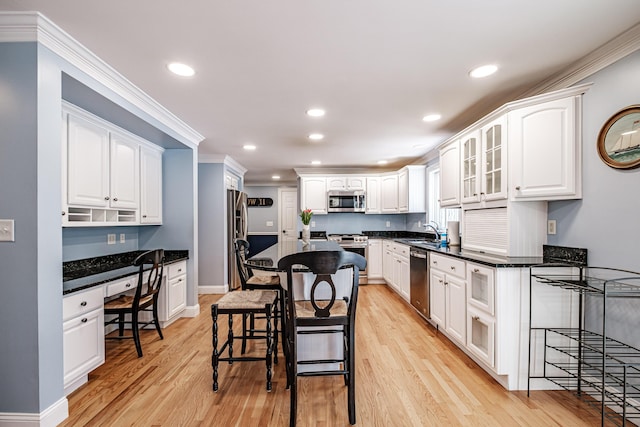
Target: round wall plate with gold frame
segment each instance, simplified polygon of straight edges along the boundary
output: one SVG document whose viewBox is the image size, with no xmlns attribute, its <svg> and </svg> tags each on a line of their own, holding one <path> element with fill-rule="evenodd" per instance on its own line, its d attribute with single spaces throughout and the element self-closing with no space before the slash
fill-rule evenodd
<svg viewBox="0 0 640 427">
<path fill-rule="evenodd" d="M 612 116 L 603 126 L 598 136 L 597 143 L 598 152 L 602 160 L 611 167 L 621 169 L 628 169 L 640 167 L 640 105 L 631 105 L 621 110 Z"/>
</svg>

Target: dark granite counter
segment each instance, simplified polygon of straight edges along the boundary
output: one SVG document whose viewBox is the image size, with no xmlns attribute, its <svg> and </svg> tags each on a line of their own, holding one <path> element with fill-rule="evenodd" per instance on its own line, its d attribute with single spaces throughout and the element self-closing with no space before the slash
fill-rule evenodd
<svg viewBox="0 0 640 427">
<path fill-rule="evenodd" d="M 426 233 L 399 231 L 386 232 L 382 231 L 366 231 L 362 233 L 366 235 L 371 239 L 390 239 L 409 246 L 426 250 L 431 252 L 455 257 L 467 261 L 474 262 L 496 268 L 523 268 L 546 263 L 557 263 L 587 265 L 587 249 L 572 248 L 548 245 L 543 245 L 543 256 L 537 257 L 508 257 L 461 249 L 459 246 L 454 246 L 442 247 L 426 242 L 422 244 L 414 242 L 417 239 L 429 239 L 435 236 L 430 233 Z"/>
<path fill-rule="evenodd" d="M 145 252 L 141 250 L 98 257 L 69 261 L 63 263 L 63 295 L 86 289 L 128 276 L 134 275 L 138 272 L 138 268 L 132 265 L 136 257 Z M 188 250 L 165 250 L 165 265 L 188 259 Z"/>
<path fill-rule="evenodd" d="M 288 255 L 302 252 L 325 251 L 335 251 L 343 250 L 337 242 L 324 240 L 312 241 L 305 246 L 300 239 L 295 241 L 288 241 L 274 244 L 265 250 L 246 260 L 246 265 L 259 270 L 274 271 L 278 271 L 277 266 L 280 259 Z M 294 269 L 294 271 L 307 271 L 303 269 L 298 270 Z"/>
</svg>

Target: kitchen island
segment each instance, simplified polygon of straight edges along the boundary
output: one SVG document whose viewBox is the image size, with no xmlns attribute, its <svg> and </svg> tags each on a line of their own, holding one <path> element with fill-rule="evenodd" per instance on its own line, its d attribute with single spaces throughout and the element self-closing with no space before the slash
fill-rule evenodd
<svg viewBox="0 0 640 427">
<path fill-rule="evenodd" d="M 313 241 L 308 244 L 299 241 L 287 241 L 278 243 L 247 259 L 246 264 L 249 268 L 253 269 L 256 274 L 261 274 L 260 270 L 271 273 L 276 272 L 280 275 L 281 284 L 285 290 L 293 285 L 298 299 L 310 299 L 310 292 L 315 276 L 305 268 L 294 269 L 293 283 L 288 285 L 286 273 L 279 271 L 277 267 L 279 260 L 286 256 L 297 253 L 321 251 L 340 251 L 344 250 L 334 241 Z M 297 350 L 298 360 L 341 359 L 343 355 L 342 335 L 328 333 L 330 334 L 315 334 L 311 335 L 299 334 L 297 338 Z M 339 271 L 332 277 L 336 288 L 336 299 L 351 296 L 352 269 L 344 269 Z M 337 368 L 336 364 L 316 364 L 312 365 L 299 365 L 298 372 L 308 372 L 328 370 Z M 330 292 L 327 286 L 326 296 L 317 291 L 316 295 L 320 298 L 329 298 Z"/>
</svg>

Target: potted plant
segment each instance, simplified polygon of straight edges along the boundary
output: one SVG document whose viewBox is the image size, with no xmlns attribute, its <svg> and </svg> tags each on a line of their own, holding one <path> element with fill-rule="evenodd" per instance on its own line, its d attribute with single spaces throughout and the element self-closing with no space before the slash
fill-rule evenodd
<svg viewBox="0 0 640 427">
<path fill-rule="evenodd" d="M 309 243 L 310 239 L 310 223 L 312 215 L 312 210 L 307 208 L 300 212 L 300 217 L 303 223 L 302 236 L 302 240 L 304 244 Z"/>
</svg>

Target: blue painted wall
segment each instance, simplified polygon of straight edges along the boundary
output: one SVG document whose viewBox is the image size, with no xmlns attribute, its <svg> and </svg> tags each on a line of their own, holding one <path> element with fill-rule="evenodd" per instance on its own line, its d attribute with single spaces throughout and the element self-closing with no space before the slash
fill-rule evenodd
<svg viewBox="0 0 640 427">
<path fill-rule="evenodd" d="M 199 227 L 198 231 L 200 260 L 199 267 L 199 286 L 223 286 L 227 281 L 226 248 L 226 192 L 224 180 L 225 166 L 220 163 L 199 163 L 198 168 L 198 192 L 199 202 L 198 207 Z"/>
</svg>

